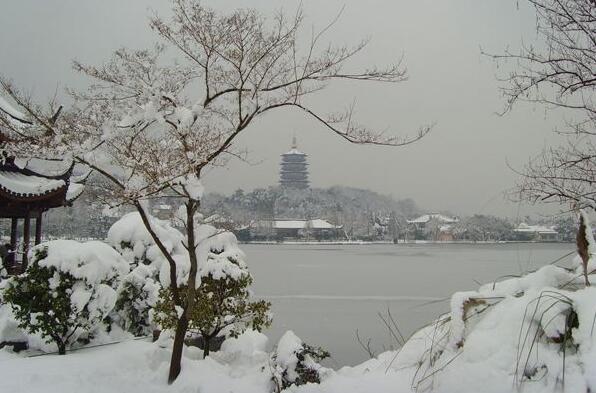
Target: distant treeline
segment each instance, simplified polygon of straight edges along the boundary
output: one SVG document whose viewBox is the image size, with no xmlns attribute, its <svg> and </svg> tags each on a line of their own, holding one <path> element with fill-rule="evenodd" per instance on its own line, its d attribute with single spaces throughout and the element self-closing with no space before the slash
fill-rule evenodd
<svg viewBox="0 0 596 393">
<path fill-rule="evenodd" d="M 205 216 L 218 215 L 218 222 L 225 224 L 225 228 L 237 229 L 254 225 L 260 221 L 310 219 L 321 219 L 343 227 L 342 236 L 352 240 L 385 240 L 389 241 L 405 239 L 436 240 L 437 234 L 444 224 L 430 221 L 422 230 L 406 222 L 425 213 L 412 199 L 398 199 L 368 190 L 349 187 L 337 186 L 323 189 L 319 188 L 296 190 L 278 187 L 260 188 L 247 192 L 240 189 L 229 195 L 207 193 L 201 205 Z M 71 207 L 53 209 L 44 215 L 44 234 L 53 237 L 82 238 L 104 238 L 111 225 L 117 220 L 118 214 L 105 215 L 105 205 L 100 203 L 102 190 L 89 186 L 83 196 Z M 475 215 L 467 217 L 460 217 L 458 222 L 450 225 L 449 231 L 455 240 L 482 241 L 499 241 L 522 240 L 514 230 L 519 222 L 488 215 Z M 574 217 L 555 217 L 551 219 L 537 221 L 526 217 L 518 221 L 556 227 L 559 241 L 572 241 L 575 235 L 576 223 Z M 176 198 L 163 198 L 152 203 L 168 206 L 174 211 L 177 207 Z M 0 225 L 0 233 L 7 235 L 9 222 L 5 220 Z M 452 216 L 448 211 L 443 213 Z M 239 236 L 243 236 L 240 232 L 236 231 Z"/>
</svg>

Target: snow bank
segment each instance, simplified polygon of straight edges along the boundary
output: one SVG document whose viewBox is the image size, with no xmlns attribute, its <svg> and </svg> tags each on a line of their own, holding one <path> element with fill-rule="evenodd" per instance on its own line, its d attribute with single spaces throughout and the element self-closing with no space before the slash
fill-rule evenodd
<svg viewBox="0 0 596 393">
<path fill-rule="evenodd" d="M 582 268 L 576 260 L 577 265 L 572 270 L 549 265 L 527 275 L 481 286 L 478 290 L 453 294 L 451 301 L 451 311 L 414 335 L 396 356 L 391 367 L 408 367 L 417 370 L 409 375 L 412 386 L 420 391 L 447 392 L 511 392 L 519 390 L 526 392 L 583 392 L 596 390 L 596 354 L 593 328 L 596 315 L 596 288 L 584 287 Z"/>
</svg>

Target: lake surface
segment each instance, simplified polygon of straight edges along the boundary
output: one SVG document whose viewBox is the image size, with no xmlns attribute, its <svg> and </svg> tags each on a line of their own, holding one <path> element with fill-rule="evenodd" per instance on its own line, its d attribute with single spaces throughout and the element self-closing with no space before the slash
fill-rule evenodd
<svg viewBox="0 0 596 393">
<path fill-rule="evenodd" d="M 273 345 L 286 330 L 292 330 L 307 343 L 323 346 L 332 353 L 332 359 L 326 364 L 335 368 L 345 365 L 355 365 L 369 358 L 356 339 L 356 329 L 364 342 L 370 340 L 371 348 L 377 353 L 397 345 L 379 316 L 390 310 L 402 333 L 406 337 L 447 310 L 452 292 L 477 289 L 479 283 L 488 283 L 507 275 L 518 275 L 552 262 L 573 250 L 574 244 L 509 243 L 505 244 L 414 244 L 382 245 L 275 245 L 245 244 L 241 246 L 247 255 L 247 261 L 254 278 L 253 288 L 255 295 L 271 301 L 274 315 L 273 326 L 265 332 Z M 570 266 L 572 255 L 556 263 L 562 266 Z"/>
</svg>

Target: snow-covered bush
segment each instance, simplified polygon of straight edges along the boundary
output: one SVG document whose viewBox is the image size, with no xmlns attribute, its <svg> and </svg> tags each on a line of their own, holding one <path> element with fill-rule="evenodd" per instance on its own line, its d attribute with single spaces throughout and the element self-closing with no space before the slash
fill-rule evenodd
<svg viewBox="0 0 596 393">
<path fill-rule="evenodd" d="M 291 331 L 287 331 L 280 339 L 275 351 L 271 357 L 271 367 L 273 374 L 272 378 L 274 391 L 277 393 L 293 385 L 299 386 L 308 383 L 320 383 L 322 378 L 328 370 L 320 365 L 319 362 L 330 356 L 329 352 L 319 347 L 314 347 L 305 343 Z"/>
<path fill-rule="evenodd" d="M 156 269 L 150 266 L 138 265 L 134 270 L 124 277 L 118 289 L 118 294 L 112 318 L 114 323 L 118 324 L 121 328 L 136 336 L 141 336 L 150 334 L 154 329 L 150 316 L 150 312 L 156 304 L 161 286 L 156 279 Z"/>
<path fill-rule="evenodd" d="M 200 286 L 196 289 L 194 301 L 189 313 L 189 331 L 199 333 L 203 340 L 204 356 L 209 355 L 209 344 L 216 337 L 221 335 L 236 337 L 248 327 L 258 331 L 270 325 L 271 319 L 269 311 L 270 303 L 262 300 L 258 301 L 251 301 L 249 288 L 253 280 L 243 260 L 243 254 L 237 247 L 237 243 L 234 235 L 228 232 L 219 233 L 216 229 L 208 225 L 201 225 L 198 231 L 203 242 L 199 242 L 200 248 L 198 255 L 204 257 L 205 261 L 199 265 Z M 172 292 L 169 287 L 164 287 L 160 294 L 160 298 L 156 307 L 155 320 L 163 329 L 175 329 L 179 316 L 179 309 L 175 304 Z M 179 288 L 183 294 L 187 291 L 187 286 Z"/>
<path fill-rule="evenodd" d="M 133 212 L 125 215 L 111 226 L 107 235 L 107 242 L 115 249 L 134 267 L 141 264 L 155 267 L 158 273 L 165 258 L 146 228 L 138 212 Z M 170 226 L 168 222 L 149 216 L 151 226 L 165 247 L 168 252 L 174 255 L 185 255 L 186 251 L 182 245 L 183 235 L 176 229 Z"/>
<path fill-rule="evenodd" d="M 106 244 L 97 241 L 82 243 L 66 240 L 57 240 L 37 246 L 32 250 L 33 258 L 25 273 L 15 277 L 9 281 L 3 292 L 3 300 L 10 304 L 14 316 L 20 327 L 30 334 L 38 334 L 49 343 L 53 342 L 57 345 L 60 354 L 64 354 L 67 347 L 77 340 L 84 333 L 90 334 L 102 325 L 104 320 L 112 310 L 116 301 L 116 288 L 120 277 L 128 272 L 129 267 L 119 254 Z"/>
<path fill-rule="evenodd" d="M 123 329 L 137 336 L 149 334 L 155 326 L 151 323 L 150 312 L 156 304 L 161 286 L 159 279 L 162 265 L 167 265 L 165 258 L 144 225 L 138 211 L 126 215 L 113 224 L 108 232 L 107 241 L 130 264 L 132 271 L 123 279 L 118 291 L 118 296 L 114 312 L 112 316 L 113 322 L 117 324 Z M 176 229 L 171 227 L 168 222 L 149 216 L 152 227 L 169 252 L 181 259 L 187 258 L 182 243 L 182 234 Z"/>
</svg>

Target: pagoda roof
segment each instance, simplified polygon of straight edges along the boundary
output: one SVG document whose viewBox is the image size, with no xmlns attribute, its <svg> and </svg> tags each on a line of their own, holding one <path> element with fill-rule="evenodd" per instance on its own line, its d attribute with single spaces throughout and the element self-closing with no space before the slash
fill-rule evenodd
<svg viewBox="0 0 596 393">
<path fill-rule="evenodd" d="M 285 153 L 281 154 L 282 156 L 291 155 L 300 155 L 304 156 L 308 155 L 304 153 L 295 148 L 292 148 L 292 149 Z"/>
</svg>

